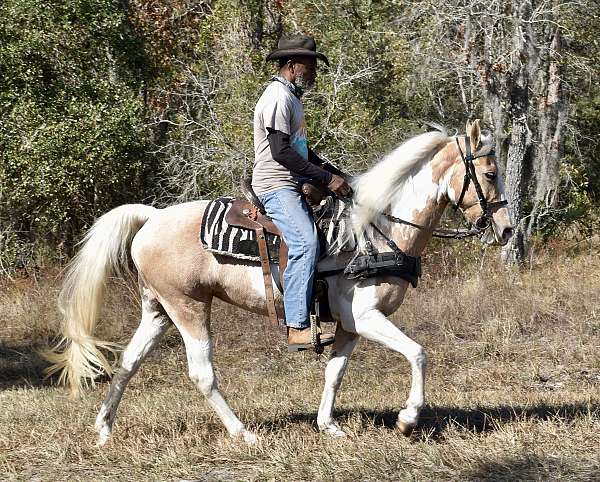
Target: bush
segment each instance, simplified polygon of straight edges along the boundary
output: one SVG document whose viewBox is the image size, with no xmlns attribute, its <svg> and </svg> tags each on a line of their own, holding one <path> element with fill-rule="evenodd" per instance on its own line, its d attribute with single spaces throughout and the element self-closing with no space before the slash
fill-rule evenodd
<svg viewBox="0 0 600 482">
<path fill-rule="evenodd" d="M 144 82 L 152 76 L 152 64 L 143 56 L 143 45 L 132 31 L 120 3 L 100 0 L 43 1 L 39 0 L 7 0 L 0 5 L 0 103 L 2 118 L 0 126 L 0 232 L 5 232 L 3 254 L 30 251 L 37 242 L 61 249 L 70 246 L 84 228 L 99 214 L 119 204 L 143 199 L 155 161 L 149 156 L 151 133 L 145 126 Z"/>
</svg>

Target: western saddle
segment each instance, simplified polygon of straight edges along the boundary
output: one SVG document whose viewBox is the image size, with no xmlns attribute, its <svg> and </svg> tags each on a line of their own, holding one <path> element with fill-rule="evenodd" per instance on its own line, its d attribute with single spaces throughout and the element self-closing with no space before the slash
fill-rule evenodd
<svg viewBox="0 0 600 482">
<path fill-rule="evenodd" d="M 284 317 L 278 314 L 275 305 L 269 254 L 265 234 L 270 233 L 279 237 L 280 241 L 279 254 L 279 276 L 280 286 L 284 288 L 283 275 L 287 264 L 288 254 L 288 248 L 280 231 L 267 214 L 264 206 L 253 191 L 250 179 L 244 179 L 241 184 L 241 190 L 245 198 L 236 198 L 233 203 L 225 218 L 226 222 L 230 225 L 255 231 L 259 252 L 265 289 L 268 314 L 271 326 L 275 328 L 279 326 L 279 319 Z M 321 310 L 328 306 L 326 286 L 321 286 L 325 281 L 320 281 L 315 288 L 315 298 L 311 315 L 311 328 L 313 335 L 312 339 L 314 348 L 317 353 L 323 353 L 323 347 L 319 341 Z M 313 184 L 307 183 L 302 185 L 302 190 L 309 204 L 313 208 L 319 204 L 325 194 L 323 189 Z M 329 314 L 324 321 L 333 321 Z"/>
</svg>

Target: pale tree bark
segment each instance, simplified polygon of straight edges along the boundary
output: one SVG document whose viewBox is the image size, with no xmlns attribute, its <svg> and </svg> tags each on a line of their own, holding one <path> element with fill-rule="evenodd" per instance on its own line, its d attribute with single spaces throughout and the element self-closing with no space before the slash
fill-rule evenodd
<svg viewBox="0 0 600 482">
<path fill-rule="evenodd" d="M 421 82 L 432 82 L 436 75 L 447 76 L 448 71 L 455 70 L 457 89 L 446 88 L 447 95 L 459 96 L 467 117 L 479 117 L 477 110 L 482 109 L 484 122 L 492 128 L 496 144 L 496 153 L 500 166 L 505 168 L 506 188 L 515 226 L 515 235 L 503 252 L 503 257 L 507 263 L 522 263 L 526 260 L 528 243 L 546 213 L 552 210 L 559 180 L 564 134 L 568 105 L 564 92 L 561 14 L 564 5 L 555 0 L 491 0 L 487 2 L 451 0 L 443 4 L 418 1 L 419 6 L 427 5 L 429 14 L 437 18 L 434 31 L 424 32 L 421 40 L 422 52 L 437 60 L 429 61 L 430 78 L 421 78 Z M 480 102 L 472 92 L 479 93 Z"/>
<path fill-rule="evenodd" d="M 567 118 L 568 104 L 564 98 L 562 74 L 562 46 L 561 29 L 553 26 L 550 32 L 549 49 L 541 55 L 543 68 L 539 70 L 537 90 L 539 96 L 537 100 L 538 134 L 538 140 L 535 147 L 535 162 L 536 187 L 533 200 L 534 204 L 530 217 L 528 228 L 528 235 L 532 234 L 536 229 L 543 226 L 545 215 L 555 207 L 557 201 L 556 197 L 560 176 L 560 160 L 563 154 L 564 146 L 564 130 Z"/>
</svg>

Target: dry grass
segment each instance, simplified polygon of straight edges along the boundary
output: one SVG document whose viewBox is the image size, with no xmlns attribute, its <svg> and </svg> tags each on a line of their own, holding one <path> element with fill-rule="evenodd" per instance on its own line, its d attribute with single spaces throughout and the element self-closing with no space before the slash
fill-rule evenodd
<svg viewBox="0 0 600 482">
<path fill-rule="evenodd" d="M 596 250 L 568 257 L 541 254 L 530 271 L 517 272 L 494 266 L 492 252 L 486 252 L 482 272 L 480 248 L 473 249 L 468 260 L 458 264 L 443 250 L 430 255 L 429 271 L 418 290 L 412 291 L 396 318 L 407 333 L 426 347 L 430 361 L 427 400 L 420 427 L 409 440 L 394 430 L 395 418 L 408 394 L 409 368 L 402 356 L 364 341 L 355 352 L 337 402 L 337 417 L 349 436 L 337 441 L 317 433 L 315 423 L 326 357 L 285 354 L 283 341 L 268 349 L 261 341 L 262 321 L 220 304 L 215 309 L 216 363 L 223 391 L 242 420 L 261 437 L 257 447 L 249 447 L 229 436 L 187 378 L 184 352 L 177 333 L 172 330 L 131 382 L 122 402 L 112 441 L 102 449 L 95 448 L 94 417 L 108 386 L 105 381 L 80 400 L 70 400 L 64 390 L 53 387 L 39 376 L 45 363 L 35 354 L 35 347 L 46 340 L 58 322 L 54 307 L 57 283 L 54 278 L 1 285 L 0 299 L 0 478 L 11 480 L 337 480 L 600 480 L 600 261 Z M 121 295 L 108 302 L 102 334 L 113 341 L 126 342 L 136 324 L 136 307 Z"/>
</svg>

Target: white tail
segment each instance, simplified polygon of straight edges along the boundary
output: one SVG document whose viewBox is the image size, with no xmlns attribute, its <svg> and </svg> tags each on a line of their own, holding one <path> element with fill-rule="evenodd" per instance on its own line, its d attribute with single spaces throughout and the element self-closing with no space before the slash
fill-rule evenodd
<svg viewBox="0 0 600 482">
<path fill-rule="evenodd" d="M 59 308 L 63 316 L 62 339 L 53 349 L 43 354 L 53 364 L 46 371 L 49 375 L 60 372 L 59 382 L 68 384 L 73 394 L 81 393 L 82 385 L 94 384 L 95 377 L 104 372 L 112 374 L 112 367 L 100 349 L 106 349 L 114 353 L 117 345 L 96 339 L 94 333 L 107 279 L 111 275 L 123 275 L 128 268 L 129 250 L 133 237 L 156 210 L 152 207 L 140 204 L 131 204 L 118 207 L 101 216 L 94 224 L 81 242 L 82 248 L 68 265 L 63 286 L 58 299 Z"/>
</svg>

